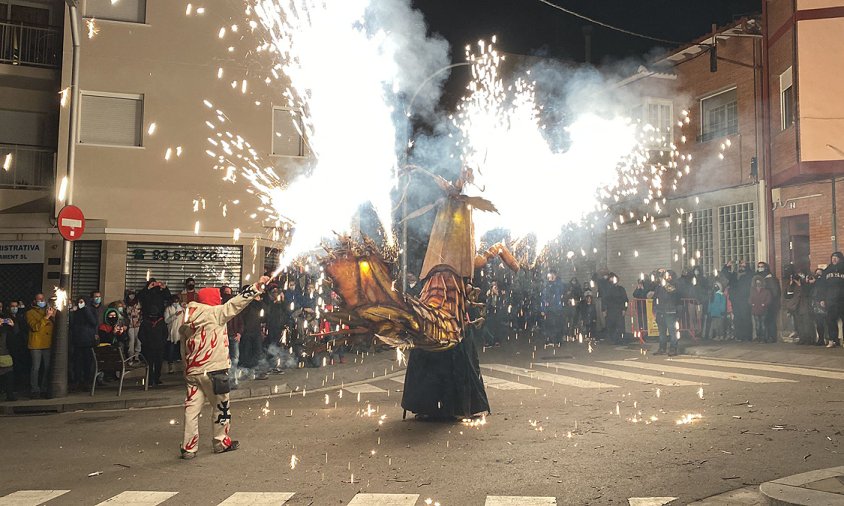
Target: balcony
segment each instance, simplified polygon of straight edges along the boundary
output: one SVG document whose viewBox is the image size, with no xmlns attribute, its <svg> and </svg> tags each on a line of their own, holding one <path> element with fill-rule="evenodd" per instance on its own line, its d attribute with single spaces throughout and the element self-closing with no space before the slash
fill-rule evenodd
<svg viewBox="0 0 844 506">
<path fill-rule="evenodd" d="M 18 23 L 0 22 L 0 63 L 7 64 L 46 68 L 57 68 L 60 63 L 60 47 L 61 35 L 58 29 L 51 27 L 26 25 Z"/>
<path fill-rule="evenodd" d="M 47 190 L 53 188 L 55 179 L 56 153 L 55 148 L 12 144 L 0 144 L 0 188 L 5 189 Z"/>
</svg>

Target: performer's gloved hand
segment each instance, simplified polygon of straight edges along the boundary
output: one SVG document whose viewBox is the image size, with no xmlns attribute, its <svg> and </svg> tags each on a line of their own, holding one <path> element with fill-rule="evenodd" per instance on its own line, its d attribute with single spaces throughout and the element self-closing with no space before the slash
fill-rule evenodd
<svg viewBox="0 0 844 506">
<path fill-rule="evenodd" d="M 241 288 L 240 294 L 246 297 L 250 297 L 265 291 L 267 283 L 269 282 L 270 278 L 269 276 L 261 276 L 258 282 L 252 285 L 246 285 Z"/>
</svg>

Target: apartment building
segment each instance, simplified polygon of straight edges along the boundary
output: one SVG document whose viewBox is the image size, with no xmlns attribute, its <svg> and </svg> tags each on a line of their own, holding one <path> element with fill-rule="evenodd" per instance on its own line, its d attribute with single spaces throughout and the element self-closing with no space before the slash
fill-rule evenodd
<svg viewBox="0 0 844 506">
<path fill-rule="evenodd" d="M 631 107 L 631 117 L 655 128 L 650 152 L 653 159 L 665 161 L 672 141 L 685 159 L 678 159 L 678 170 L 691 169 L 679 181 L 676 189 L 665 187 L 667 201 L 654 223 L 628 223 L 607 232 L 607 265 L 627 285 L 635 285 L 635 280 L 657 268 L 670 267 L 677 271 L 698 267 L 710 275 L 727 261 L 745 259 L 750 262 L 766 258 L 765 213 L 765 179 L 759 169 L 762 146 L 762 112 L 756 100 L 762 86 L 761 31 L 756 20 L 741 20 L 666 55 L 616 84 L 619 93 L 628 93 L 641 101 Z M 710 56 L 713 44 L 717 45 L 714 62 Z"/>
<path fill-rule="evenodd" d="M 844 173 L 844 84 L 839 63 L 844 50 L 844 0 L 765 0 L 764 7 L 767 83 L 763 89 L 761 98 L 765 108 L 765 132 L 772 179 L 773 241 L 778 273 L 791 264 L 799 271 L 808 272 L 828 263 L 830 254 L 841 249 L 840 238 L 844 230 L 837 216 L 843 202 L 841 180 Z"/>
<path fill-rule="evenodd" d="M 180 289 L 185 277 L 195 277 L 198 285 L 245 284 L 263 271 L 272 223 L 264 223 L 256 213 L 258 202 L 244 181 L 223 181 L 227 169 L 215 170 L 214 143 L 230 133 L 249 141 L 262 167 L 272 167 L 279 175 L 306 159 L 305 147 L 282 100 L 282 86 L 263 83 L 273 63 L 266 54 L 255 54 L 261 35 L 250 30 L 241 3 L 217 2 L 203 6 L 167 0 L 80 0 L 78 10 L 80 16 L 79 117 L 76 139 L 68 139 L 72 45 L 69 15 L 65 3 L 57 0 L 1 0 L 0 13 L 0 160 L 9 166 L 0 177 L 0 300 L 51 290 L 58 283 L 62 247 L 55 225 L 58 189 L 66 173 L 69 147 L 76 149 L 71 201 L 85 213 L 87 229 L 73 247 L 72 292 L 76 295 L 100 288 L 108 301 L 123 297 L 126 288 L 139 288 L 150 275 Z"/>
</svg>

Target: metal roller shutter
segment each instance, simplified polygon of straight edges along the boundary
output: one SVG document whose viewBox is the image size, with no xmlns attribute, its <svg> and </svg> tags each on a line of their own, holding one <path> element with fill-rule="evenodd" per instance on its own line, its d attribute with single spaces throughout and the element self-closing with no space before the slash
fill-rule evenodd
<svg viewBox="0 0 844 506">
<path fill-rule="evenodd" d="M 632 297 L 632 293 L 641 274 L 649 275 L 653 270 L 660 268 L 669 268 L 671 259 L 671 238 L 669 229 L 660 227 L 655 231 L 646 226 L 625 225 L 614 231 L 607 231 L 607 265 L 610 271 L 615 272 L 619 279 L 619 283 L 627 290 L 628 297 Z"/>
<path fill-rule="evenodd" d="M 235 287 L 241 286 L 242 246 L 234 246 L 179 244 L 149 243 L 127 243 L 126 288 L 141 289 L 148 278 L 153 277 L 160 281 L 165 281 L 174 294 L 182 291 L 185 278 L 191 277 L 195 279 L 197 287 L 218 286 L 225 284 Z"/>
<path fill-rule="evenodd" d="M 73 256 L 71 286 L 71 300 L 74 300 L 81 296 L 88 297 L 92 291 L 100 289 L 101 241 L 73 241 Z M 115 298 L 122 298 L 122 294 L 105 294 L 106 297 Z"/>
</svg>

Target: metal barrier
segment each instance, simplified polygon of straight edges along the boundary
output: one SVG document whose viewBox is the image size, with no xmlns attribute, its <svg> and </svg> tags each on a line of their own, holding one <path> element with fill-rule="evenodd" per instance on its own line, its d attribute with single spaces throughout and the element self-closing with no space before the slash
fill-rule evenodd
<svg viewBox="0 0 844 506">
<path fill-rule="evenodd" d="M 655 315 L 653 311 L 653 300 L 633 298 L 629 302 L 626 318 L 628 330 L 643 344 L 646 337 L 658 337 L 659 333 Z M 695 299 L 681 299 L 681 305 L 678 311 L 678 321 L 681 337 L 688 336 L 695 342 L 702 337 L 703 306 Z"/>
<path fill-rule="evenodd" d="M 59 51 L 60 35 L 57 29 L 49 27 L 32 26 L 7 22 L 0 22 L 0 63 L 53 68 L 57 67 L 59 62 Z"/>
<path fill-rule="evenodd" d="M 0 144 L 0 188 L 25 189 L 48 189 L 53 187 L 55 178 L 55 148 L 9 144 Z"/>
</svg>

